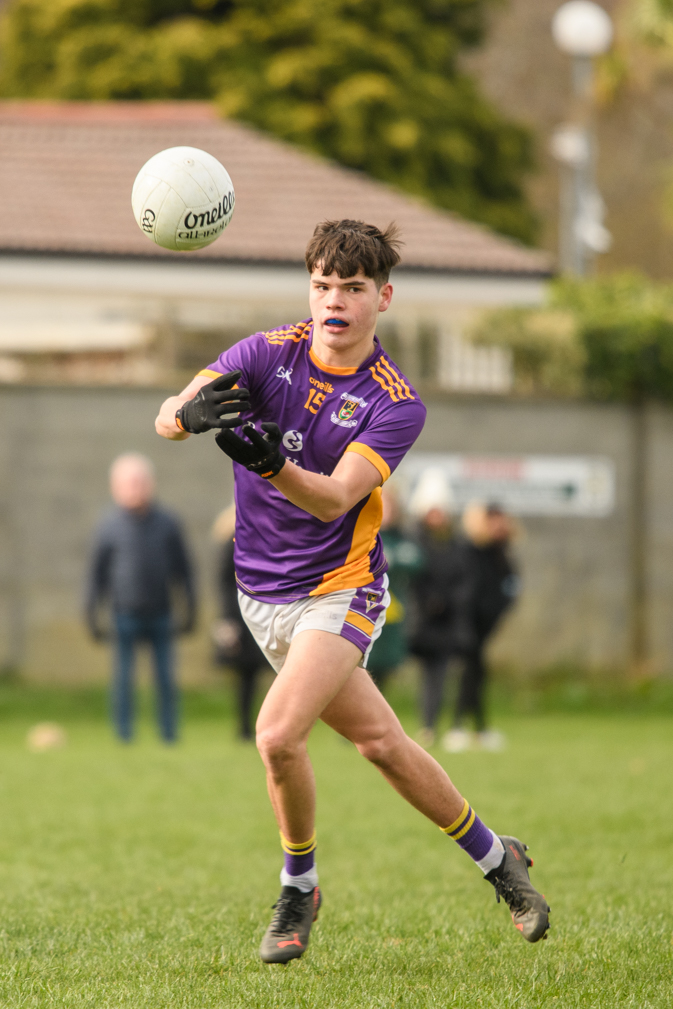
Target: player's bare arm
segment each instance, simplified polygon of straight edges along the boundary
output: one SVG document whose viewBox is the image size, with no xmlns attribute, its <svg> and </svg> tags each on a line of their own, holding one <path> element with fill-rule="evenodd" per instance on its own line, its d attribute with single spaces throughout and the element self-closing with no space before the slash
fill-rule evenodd
<svg viewBox="0 0 673 1009">
<path fill-rule="evenodd" d="M 270 481 L 295 505 L 324 522 L 330 522 L 344 514 L 382 483 L 381 475 L 374 465 L 362 456 L 349 451 L 341 459 L 331 476 L 313 473 L 292 465 L 285 465 L 277 476 Z"/>
</svg>

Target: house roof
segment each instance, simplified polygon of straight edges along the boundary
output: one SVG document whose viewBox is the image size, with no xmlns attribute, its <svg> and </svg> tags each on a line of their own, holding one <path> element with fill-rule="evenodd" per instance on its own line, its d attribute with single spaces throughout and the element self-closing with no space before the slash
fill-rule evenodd
<svg viewBox="0 0 673 1009">
<path fill-rule="evenodd" d="M 236 212 L 224 235 L 206 249 L 188 254 L 190 259 L 303 263 L 305 246 L 318 220 L 347 217 L 366 220 L 383 227 L 394 219 L 403 231 L 403 266 L 440 271 L 538 276 L 550 274 L 550 258 L 448 212 L 433 208 L 370 178 L 303 151 L 242 124 L 219 118 L 211 105 L 198 102 L 119 102 L 105 103 L 0 101 L 0 251 L 173 258 L 187 255 L 161 249 L 141 233 L 132 216 L 130 198 L 133 181 L 139 169 L 155 152 L 183 144 L 204 149 L 219 159 L 231 174 L 236 193 Z"/>
</svg>

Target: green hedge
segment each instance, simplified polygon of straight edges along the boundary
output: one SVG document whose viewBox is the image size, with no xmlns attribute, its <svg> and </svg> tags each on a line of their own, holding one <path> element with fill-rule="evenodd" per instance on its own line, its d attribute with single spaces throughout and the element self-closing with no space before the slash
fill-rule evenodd
<svg viewBox="0 0 673 1009">
<path fill-rule="evenodd" d="M 481 318 L 472 335 L 476 343 L 505 347 L 512 352 L 516 390 L 522 393 L 582 396 L 598 399 L 632 402 L 650 398 L 673 403 L 673 286 L 653 283 L 640 275 L 623 274 L 589 281 L 559 280 L 551 285 L 547 305 L 542 308 L 496 310 Z"/>
</svg>

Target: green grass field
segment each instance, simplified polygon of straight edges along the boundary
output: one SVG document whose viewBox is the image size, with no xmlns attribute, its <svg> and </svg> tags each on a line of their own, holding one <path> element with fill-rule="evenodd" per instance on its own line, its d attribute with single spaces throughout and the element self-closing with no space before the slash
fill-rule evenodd
<svg viewBox="0 0 673 1009">
<path fill-rule="evenodd" d="M 487 824 L 528 841 L 535 861 L 533 879 L 553 906 L 551 938 L 532 947 L 523 941 L 480 873 L 455 845 L 401 801 L 354 749 L 320 726 L 310 742 L 319 784 L 318 851 L 325 904 L 307 956 L 285 968 L 263 966 L 256 951 L 279 887 L 280 851 L 256 750 L 234 741 L 223 703 L 191 698 L 183 742 L 172 751 L 159 746 L 148 723 L 142 724 L 139 743 L 124 749 L 111 740 L 99 698 L 33 696 L 16 688 L 0 697 L 0 894 L 0 1005 L 15 1007 L 190 1007 L 262 1007 L 266 1009 L 392 1007 L 669 1007 L 673 999 L 673 957 L 671 769 L 673 765 L 673 717 L 627 713 L 506 715 L 498 721 L 511 740 L 506 754 L 437 755 Z M 66 749 L 34 755 L 24 747 L 28 725 L 50 714 L 67 727 L 69 741 Z"/>
</svg>

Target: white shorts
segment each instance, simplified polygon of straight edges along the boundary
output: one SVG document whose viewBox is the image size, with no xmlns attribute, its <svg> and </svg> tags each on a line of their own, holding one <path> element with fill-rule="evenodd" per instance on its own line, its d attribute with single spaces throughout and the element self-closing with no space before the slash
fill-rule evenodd
<svg viewBox="0 0 673 1009">
<path fill-rule="evenodd" d="M 381 633 L 390 601 L 388 589 L 388 576 L 384 574 L 365 587 L 303 598 L 293 602 L 276 604 L 259 601 L 239 591 L 238 595 L 242 616 L 267 660 L 277 673 L 281 670 L 287 657 L 292 640 L 296 634 L 306 630 L 321 630 L 341 636 L 353 642 L 363 654 L 362 666 L 366 665 L 372 646 Z"/>
</svg>

